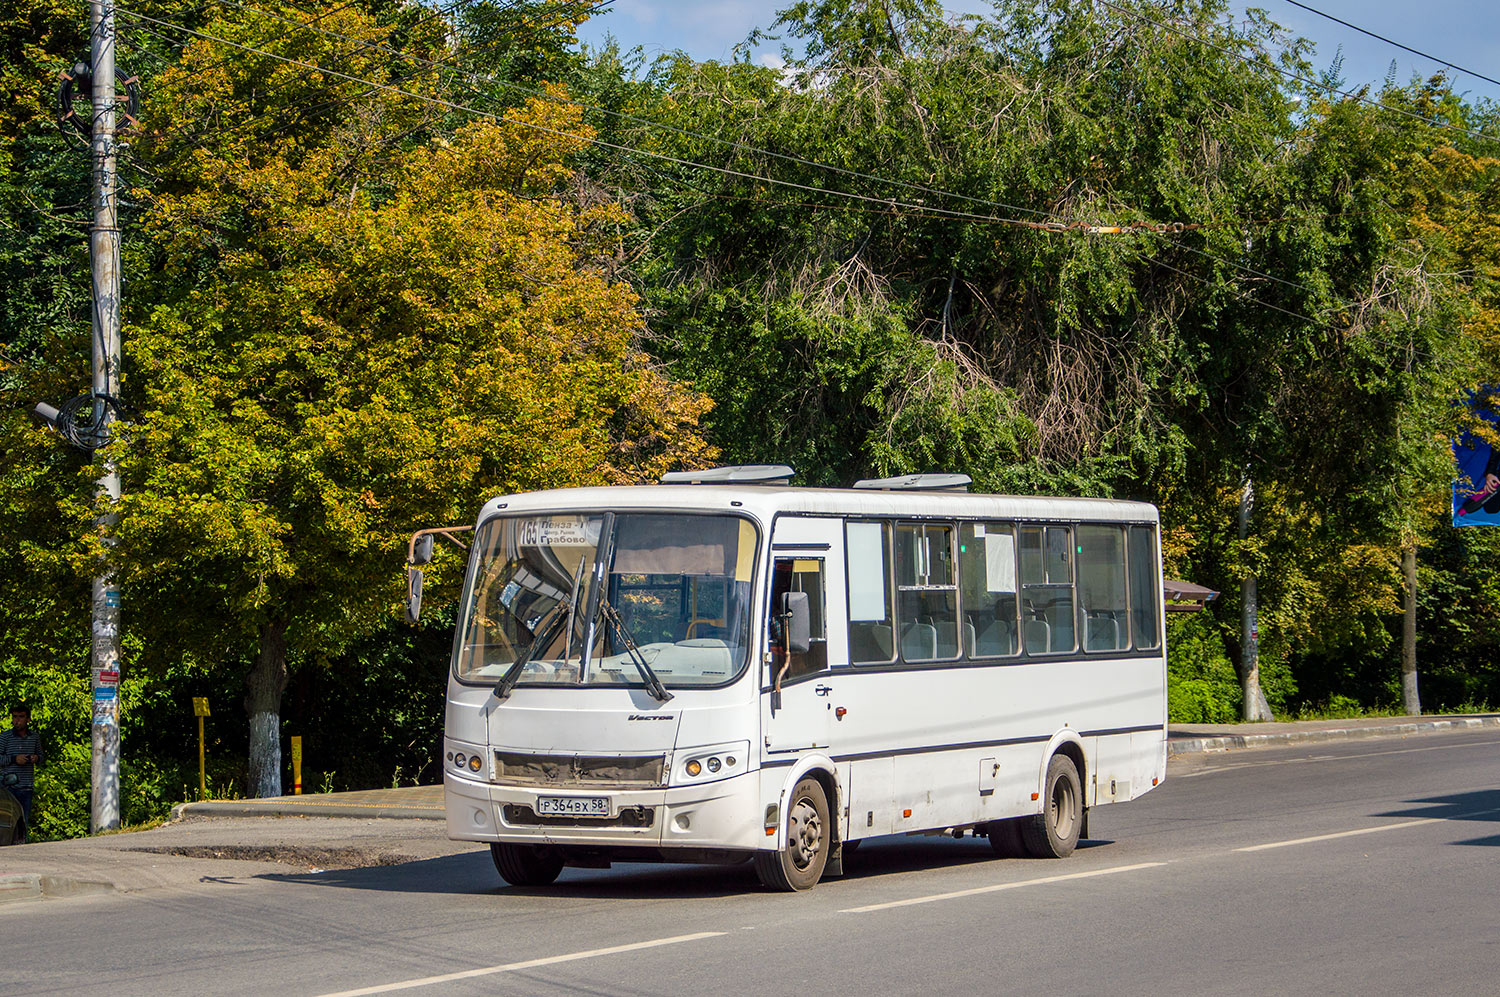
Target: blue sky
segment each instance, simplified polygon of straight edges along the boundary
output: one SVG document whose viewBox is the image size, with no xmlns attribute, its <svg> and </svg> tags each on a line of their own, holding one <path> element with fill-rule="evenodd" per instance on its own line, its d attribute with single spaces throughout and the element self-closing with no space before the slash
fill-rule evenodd
<svg viewBox="0 0 1500 997">
<path fill-rule="evenodd" d="M 769 28 L 781 3 L 770 0 L 698 0 L 689 3 L 666 0 L 615 0 L 608 13 L 596 17 L 579 30 L 580 40 L 597 45 L 611 32 L 626 49 L 641 45 L 649 56 L 680 48 L 699 60 L 729 58 L 732 48 L 754 28 Z M 1390 0 L 1306 0 L 1309 6 L 1448 61 L 1500 80 L 1500 22 L 1493 0 L 1428 0 L 1420 4 Z M 1404 82 L 1415 71 L 1427 76 L 1441 68 L 1439 63 L 1410 54 L 1280 0 L 1257 0 L 1277 22 L 1317 44 L 1314 64 L 1323 69 L 1343 47 L 1345 78 L 1352 84 L 1382 81 L 1395 60 L 1398 79 Z M 1454 74 L 1458 90 L 1500 101 L 1500 86 L 1463 74 Z M 947 10 L 956 14 L 990 9 L 982 0 L 947 0 Z M 775 46 L 760 51 L 774 54 Z"/>
</svg>

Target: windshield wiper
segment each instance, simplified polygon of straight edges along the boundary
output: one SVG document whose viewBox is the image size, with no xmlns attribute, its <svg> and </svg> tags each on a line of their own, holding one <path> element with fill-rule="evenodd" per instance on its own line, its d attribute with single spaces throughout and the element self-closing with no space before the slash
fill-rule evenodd
<svg viewBox="0 0 1500 997">
<path fill-rule="evenodd" d="M 535 633 L 534 639 L 497 682 L 494 688 L 494 695 L 501 700 L 507 698 L 525 668 L 555 636 L 556 627 L 565 617 L 564 604 L 560 602 L 554 608 Z"/>
<path fill-rule="evenodd" d="M 575 617 L 577 597 L 586 559 L 581 556 L 579 566 L 573 577 L 572 589 L 566 604 L 559 602 L 534 633 L 534 638 L 525 651 L 499 679 L 493 690 L 497 699 L 504 700 L 518 681 L 524 669 L 555 636 L 557 624 L 566 618 L 569 630 L 564 650 L 564 661 L 570 656 L 571 633 Z"/>
<path fill-rule="evenodd" d="M 664 703 L 674 698 L 652 669 L 630 634 L 618 612 L 607 600 L 601 596 L 600 603 L 600 612 L 615 634 L 616 638 L 625 648 L 627 654 L 640 673 L 651 695 L 660 702 Z"/>
</svg>

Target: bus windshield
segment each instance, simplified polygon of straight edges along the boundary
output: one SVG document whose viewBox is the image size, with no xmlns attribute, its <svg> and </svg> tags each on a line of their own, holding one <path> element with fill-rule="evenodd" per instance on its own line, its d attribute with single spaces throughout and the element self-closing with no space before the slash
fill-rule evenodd
<svg viewBox="0 0 1500 997">
<path fill-rule="evenodd" d="M 462 623 L 463 640 L 455 666 L 460 681 L 497 683 L 519 659 L 524 662 L 515 680 L 518 685 L 642 685 L 645 680 L 626 643 L 631 642 L 666 687 L 720 685 L 737 677 L 746 665 L 749 634 L 749 605 L 757 532 L 750 520 L 724 515 L 583 512 L 515 516 L 491 519 L 480 527 L 472 552 L 479 564 Z M 620 626 L 608 625 L 606 603 L 615 610 Z"/>
</svg>

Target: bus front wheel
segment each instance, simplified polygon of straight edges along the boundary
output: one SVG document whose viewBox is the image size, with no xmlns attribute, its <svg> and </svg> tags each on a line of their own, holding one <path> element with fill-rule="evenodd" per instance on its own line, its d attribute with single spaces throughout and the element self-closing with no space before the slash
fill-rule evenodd
<svg viewBox="0 0 1500 997">
<path fill-rule="evenodd" d="M 1021 823 L 1022 838 L 1029 853 L 1036 858 L 1062 858 L 1071 854 L 1076 847 L 1081 832 L 1083 808 L 1081 783 L 1075 763 L 1067 755 L 1057 754 L 1049 762 L 1046 779 L 1043 811 Z"/>
<path fill-rule="evenodd" d="M 813 887 L 820 879 L 826 866 L 831 833 L 828 802 L 823 787 L 815 778 L 805 778 L 797 783 L 790 798 L 785 825 L 786 845 L 776 852 L 760 851 L 755 854 L 756 872 L 762 884 L 770 889 L 781 891 L 804 891 Z"/>
<path fill-rule="evenodd" d="M 533 887 L 549 885 L 557 879 L 566 861 L 561 851 L 553 847 L 520 845 L 508 843 L 490 843 L 492 858 L 499 874 L 510 886 Z"/>
</svg>

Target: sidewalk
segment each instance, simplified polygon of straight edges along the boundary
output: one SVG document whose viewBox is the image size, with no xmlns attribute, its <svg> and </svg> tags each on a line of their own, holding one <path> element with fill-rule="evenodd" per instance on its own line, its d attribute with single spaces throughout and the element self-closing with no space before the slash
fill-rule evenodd
<svg viewBox="0 0 1500 997">
<path fill-rule="evenodd" d="M 318 816 L 324 817 L 409 818 L 441 821 L 445 819 L 442 785 L 431 785 L 386 789 L 297 795 L 243 800 L 215 800 L 181 804 L 173 810 L 173 818 L 185 816 L 200 817 Z"/>
<path fill-rule="evenodd" d="M 1199 724 L 1170 725 L 1168 748 L 1169 756 L 1252 748 L 1273 747 L 1361 738 L 1397 738 L 1415 735 L 1485 728 L 1500 728 L 1500 714 L 1476 714 L 1472 715 L 1361 718 L 1357 719 L 1250 723 L 1221 725 Z"/>
</svg>

